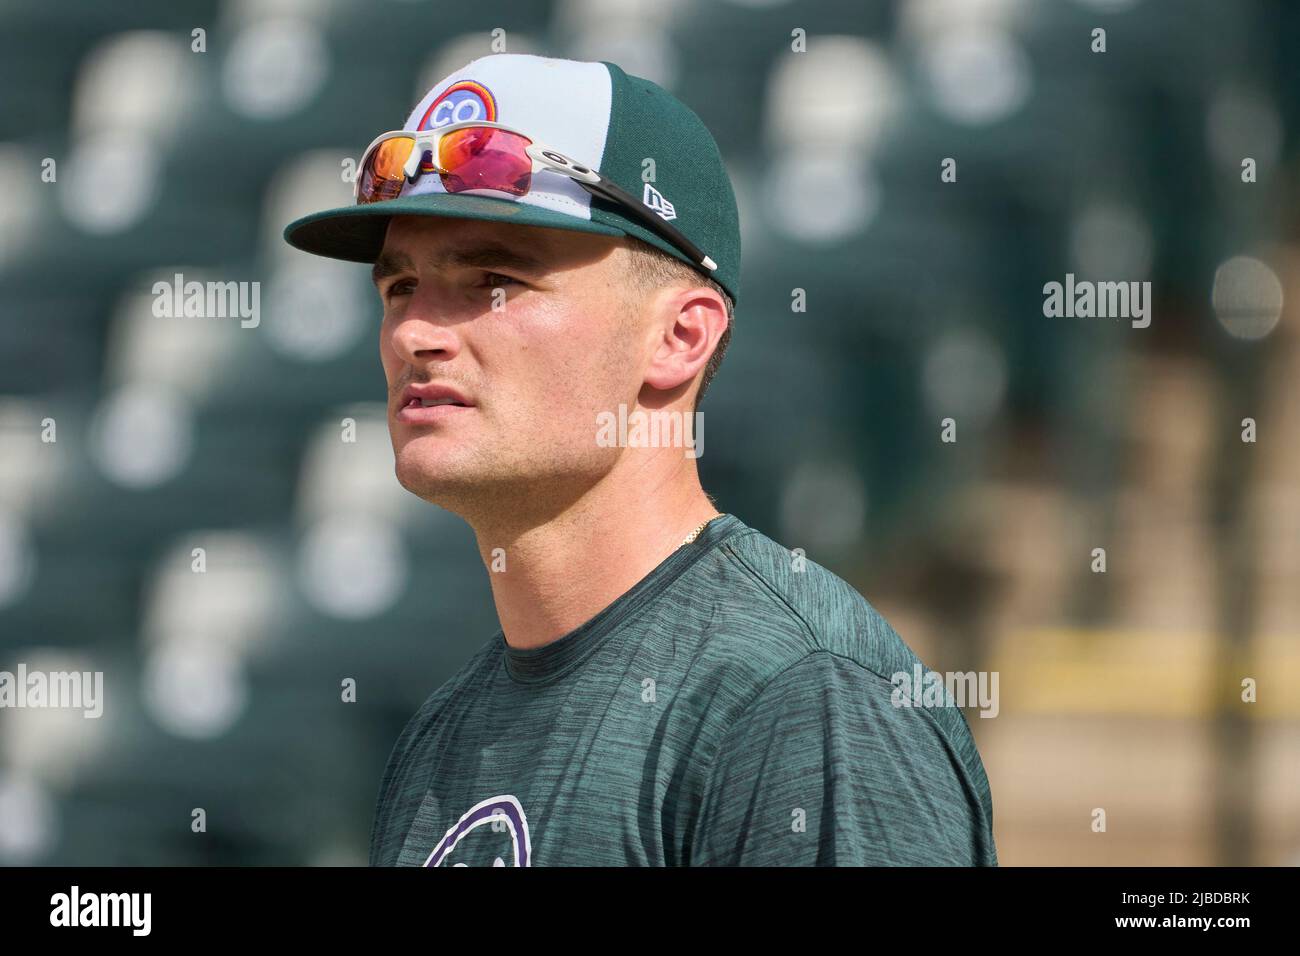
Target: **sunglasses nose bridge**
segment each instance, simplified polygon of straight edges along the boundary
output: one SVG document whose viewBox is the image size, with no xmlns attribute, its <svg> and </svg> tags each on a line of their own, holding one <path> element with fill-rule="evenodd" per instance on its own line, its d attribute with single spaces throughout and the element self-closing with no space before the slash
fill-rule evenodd
<svg viewBox="0 0 1300 956">
<path fill-rule="evenodd" d="M 428 156 L 428 164 L 434 172 L 440 172 L 441 170 L 437 161 L 437 139 L 415 137 L 411 150 L 404 165 L 404 172 L 408 182 L 414 182 L 425 165 L 425 157 Z"/>
</svg>

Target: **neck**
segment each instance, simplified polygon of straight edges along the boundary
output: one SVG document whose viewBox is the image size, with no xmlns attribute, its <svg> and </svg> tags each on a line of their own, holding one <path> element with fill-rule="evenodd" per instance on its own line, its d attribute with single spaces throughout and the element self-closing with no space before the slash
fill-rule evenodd
<svg viewBox="0 0 1300 956">
<path fill-rule="evenodd" d="M 548 512 L 518 520 L 504 508 L 470 520 L 488 573 L 495 605 L 507 644 L 520 649 L 535 648 L 553 642 L 586 622 L 625 593 L 683 544 L 683 539 L 718 512 L 701 487 L 694 459 L 683 458 L 680 449 L 629 449 L 610 472 L 576 498 Z"/>
</svg>

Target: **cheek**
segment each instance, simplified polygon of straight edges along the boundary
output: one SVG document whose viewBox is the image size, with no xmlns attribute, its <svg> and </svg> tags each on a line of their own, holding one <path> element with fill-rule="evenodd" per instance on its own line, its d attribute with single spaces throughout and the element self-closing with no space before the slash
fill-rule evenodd
<svg viewBox="0 0 1300 956">
<path fill-rule="evenodd" d="M 513 369 L 509 379 L 532 405 L 547 405 L 555 416 L 567 414 L 583 422 L 593 414 L 626 399 L 624 385 L 632 361 L 628 337 L 614 325 L 615 317 L 594 308 L 581 310 L 549 311 L 537 316 L 519 331 L 512 358 Z"/>
<path fill-rule="evenodd" d="M 395 378 L 400 372 L 401 363 L 391 341 L 391 329 L 389 321 L 385 318 L 381 325 L 379 335 L 379 347 L 381 364 L 386 378 L 390 385 L 394 382 Z"/>
</svg>

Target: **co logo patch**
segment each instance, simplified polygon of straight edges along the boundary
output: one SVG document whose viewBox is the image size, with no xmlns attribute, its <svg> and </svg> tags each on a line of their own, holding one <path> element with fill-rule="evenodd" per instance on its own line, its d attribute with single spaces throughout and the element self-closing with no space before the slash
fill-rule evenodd
<svg viewBox="0 0 1300 956">
<path fill-rule="evenodd" d="M 478 120 L 493 122 L 497 120 L 497 105 L 494 95 L 483 85 L 469 79 L 451 85 L 428 107 L 416 130 L 434 129 L 454 123 Z"/>
</svg>

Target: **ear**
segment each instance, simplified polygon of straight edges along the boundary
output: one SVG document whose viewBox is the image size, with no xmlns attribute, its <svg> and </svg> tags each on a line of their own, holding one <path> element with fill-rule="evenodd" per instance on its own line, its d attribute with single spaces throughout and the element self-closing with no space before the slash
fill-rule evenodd
<svg viewBox="0 0 1300 956">
<path fill-rule="evenodd" d="M 691 382 L 703 371 L 729 323 L 725 302 L 717 292 L 704 286 L 664 290 L 654 299 L 654 315 L 651 321 L 654 337 L 651 358 L 645 373 L 645 385 L 658 390 L 669 391 Z"/>
</svg>

